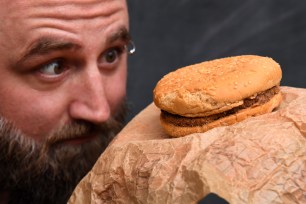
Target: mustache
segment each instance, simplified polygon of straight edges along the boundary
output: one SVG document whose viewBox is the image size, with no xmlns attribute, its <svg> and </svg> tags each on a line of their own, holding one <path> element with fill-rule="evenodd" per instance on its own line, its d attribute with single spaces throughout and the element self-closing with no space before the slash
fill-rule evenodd
<svg viewBox="0 0 306 204">
<path fill-rule="evenodd" d="M 80 157 L 80 155 L 84 155 L 84 157 L 89 158 L 87 162 L 91 161 L 91 157 L 96 159 L 104 150 L 118 132 L 122 129 L 125 112 L 124 114 L 124 108 L 119 115 L 111 117 L 105 122 L 100 124 L 96 124 L 88 121 L 82 120 L 75 120 L 63 125 L 58 128 L 54 129 L 47 137 L 47 139 L 43 142 L 38 155 L 37 161 L 39 168 L 44 169 L 47 161 L 54 171 L 56 172 L 60 171 L 60 167 L 58 164 L 62 161 L 67 161 L 61 166 L 69 165 L 73 160 L 70 159 Z M 96 137 L 91 141 L 87 143 L 82 144 L 79 146 L 66 146 L 64 142 L 65 140 L 74 139 L 80 137 L 85 137 L 95 135 Z M 102 150 L 97 155 L 94 149 L 98 149 Z M 67 174 L 66 177 L 70 177 Z M 89 156 L 94 155 L 96 156 Z"/>
<path fill-rule="evenodd" d="M 105 122 L 101 124 L 96 124 L 86 121 L 81 120 L 75 121 L 73 121 L 58 128 L 49 135 L 46 140 L 45 144 L 49 146 L 55 145 L 65 140 L 74 139 L 80 137 L 85 137 L 88 135 L 97 134 L 100 136 L 99 137 L 103 136 L 111 131 L 116 133 L 123 127 L 122 123 L 112 117 Z"/>
<path fill-rule="evenodd" d="M 110 133 L 116 134 L 122 129 L 124 125 L 125 117 L 129 108 L 125 100 L 124 100 L 118 108 L 117 113 L 109 118 L 106 122 L 98 124 L 83 120 L 75 120 L 61 126 L 50 133 L 47 138 L 44 146 L 50 146 L 55 145 L 59 143 L 64 140 L 74 139 L 75 138 L 93 134 L 97 134 L 101 137 L 105 136 Z"/>
</svg>

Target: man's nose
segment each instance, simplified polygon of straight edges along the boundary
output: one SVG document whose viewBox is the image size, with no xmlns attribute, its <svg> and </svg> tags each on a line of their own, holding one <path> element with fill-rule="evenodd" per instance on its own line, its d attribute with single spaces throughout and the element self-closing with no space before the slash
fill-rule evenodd
<svg viewBox="0 0 306 204">
<path fill-rule="evenodd" d="M 111 113 L 110 108 L 107 97 L 103 77 L 99 70 L 100 69 L 92 69 L 83 72 L 75 81 L 75 90 L 73 90 L 74 94 L 74 99 L 71 103 L 69 109 L 70 115 L 73 119 L 77 119 L 89 121 L 94 123 L 98 123 L 105 122 L 109 118 Z"/>
</svg>

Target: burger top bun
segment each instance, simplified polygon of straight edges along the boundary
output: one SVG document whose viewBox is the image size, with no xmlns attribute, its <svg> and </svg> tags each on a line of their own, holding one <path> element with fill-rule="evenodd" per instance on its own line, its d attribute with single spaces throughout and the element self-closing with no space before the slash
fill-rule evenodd
<svg viewBox="0 0 306 204">
<path fill-rule="evenodd" d="M 205 62 L 181 68 L 164 76 L 157 84 L 154 90 L 154 103 L 161 109 L 173 114 L 189 117 L 200 117 L 218 113 L 231 109 L 242 104 L 244 99 L 257 94 L 279 84 L 282 76 L 280 65 L 271 58 L 252 55 L 246 55 L 242 56 L 230 57 Z"/>
</svg>

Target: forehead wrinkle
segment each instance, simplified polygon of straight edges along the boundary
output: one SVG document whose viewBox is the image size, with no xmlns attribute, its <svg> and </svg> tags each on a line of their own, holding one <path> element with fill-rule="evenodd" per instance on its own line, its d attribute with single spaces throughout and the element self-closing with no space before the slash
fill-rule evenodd
<svg viewBox="0 0 306 204">
<path fill-rule="evenodd" d="M 91 19 L 104 17 L 108 17 L 122 10 L 126 9 L 125 4 L 126 3 L 122 4 L 123 0 L 106 0 L 102 1 L 55 1 L 47 3 L 36 4 L 34 7 L 36 7 L 29 17 L 32 18 L 52 18 L 66 20 Z"/>
<path fill-rule="evenodd" d="M 83 20 L 96 18 L 96 20 L 101 21 L 99 18 L 106 18 L 112 16 L 110 15 L 119 14 L 121 11 L 127 13 L 127 8 L 125 0 L 78 0 L 43 0 L 39 1 L 35 0 L 29 0 L 25 1 L 21 0 L 4 0 L 0 2 L 0 21 L 3 21 L 0 25 L 1 30 L 3 30 L 2 27 L 7 27 L 4 25 L 9 25 L 18 23 L 18 22 L 22 25 L 24 25 L 23 21 L 28 21 L 32 22 L 31 27 L 34 29 L 40 28 L 45 26 L 50 28 L 54 28 L 60 30 L 62 29 L 75 34 L 73 28 L 69 28 L 69 20 Z M 22 19 L 21 21 L 18 19 Z"/>
</svg>

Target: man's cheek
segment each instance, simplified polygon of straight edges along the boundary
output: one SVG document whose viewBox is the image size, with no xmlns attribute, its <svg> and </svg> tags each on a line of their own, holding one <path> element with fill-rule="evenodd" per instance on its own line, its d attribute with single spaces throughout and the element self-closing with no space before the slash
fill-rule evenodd
<svg viewBox="0 0 306 204">
<path fill-rule="evenodd" d="M 109 94 L 111 96 L 107 97 L 109 98 L 109 103 L 113 114 L 116 113 L 121 106 L 124 101 L 125 101 L 126 95 L 126 88 L 123 84 L 122 86 L 117 86 L 114 92 Z"/>
<path fill-rule="evenodd" d="M 112 112 L 116 111 L 122 104 L 126 97 L 126 79 L 127 75 L 126 71 L 126 67 L 122 67 L 122 68 L 118 74 L 114 77 L 107 80 L 107 84 L 106 89 L 108 101 L 111 107 Z"/>
<path fill-rule="evenodd" d="M 19 109 L 18 114 L 14 117 L 18 122 L 17 127 L 21 129 L 24 134 L 38 141 L 44 141 L 50 133 L 61 121 L 62 116 L 63 108 L 59 107 L 59 104 L 54 101 L 53 100 L 53 104 L 50 99 L 44 99 L 42 95 L 39 100 L 34 103 L 25 103 L 24 106 Z"/>
<path fill-rule="evenodd" d="M 37 113 L 28 113 L 27 116 L 25 116 L 23 121 L 22 122 L 21 120 L 19 125 L 16 124 L 19 129 L 27 136 L 30 137 L 35 140 L 41 142 L 45 140 L 47 136 L 51 131 L 53 127 L 53 122 L 46 117 L 47 115 L 47 113 L 44 115 Z"/>
</svg>

